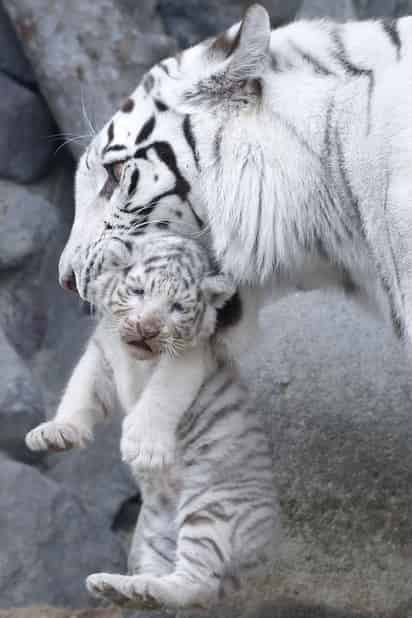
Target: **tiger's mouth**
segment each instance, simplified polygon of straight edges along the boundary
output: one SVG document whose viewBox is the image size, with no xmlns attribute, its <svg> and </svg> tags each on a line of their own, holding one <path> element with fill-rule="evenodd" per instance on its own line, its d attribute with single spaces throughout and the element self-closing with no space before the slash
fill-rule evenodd
<svg viewBox="0 0 412 618">
<path fill-rule="evenodd" d="M 153 358 L 159 356 L 161 351 L 155 340 L 135 339 L 126 337 L 122 337 L 123 342 L 126 344 L 129 350 L 132 354 L 138 358 L 143 360 Z"/>
<path fill-rule="evenodd" d="M 127 345 L 131 346 L 138 349 L 143 350 L 141 351 L 153 352 L 152 348 L 143 340 L 138 341 L 134 340 L 128 340 L 130 341 L 126 341 Z"/>
</svg>

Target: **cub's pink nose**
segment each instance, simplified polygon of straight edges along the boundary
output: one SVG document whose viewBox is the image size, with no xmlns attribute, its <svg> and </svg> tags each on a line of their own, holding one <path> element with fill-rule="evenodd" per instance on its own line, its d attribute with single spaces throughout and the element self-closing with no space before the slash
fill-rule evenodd
<svg viewBox="0 0 412 618">
<path fill-rule="evenodd" d="M 142 320 L 139 324 L 139 329 L 142 339 L 151 339 L 157 337 L 160 333 L 161 328 L 161 324 L 159 320 L 155 318 L 149 318 Z"/>
</svg>

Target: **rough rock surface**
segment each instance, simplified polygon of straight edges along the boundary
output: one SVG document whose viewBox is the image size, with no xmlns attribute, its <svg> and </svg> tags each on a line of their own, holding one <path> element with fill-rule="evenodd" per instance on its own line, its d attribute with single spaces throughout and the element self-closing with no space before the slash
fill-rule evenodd
<svg viewBox="0 0 412 618">
<path fill-rule="evenodd" d="M 2 607 L 9 607 L 42 602 L 80 607 L 87 605 L 90 601 L 84 585 L 84 578 L 91 572 L 104 568 L 108 570 L 125 570 L 125 558 L 119 542 L 107 526 L 107 522 L 95 511 L 90 511 L 72 494 L 31 467 L 2 458 L 0 468 L 0 542 L 0 596 Z"/>
<path fill-rule="evenodd" d="M 135 89 L 142 75 L 150 66 L 176 49 L 174 41 L 165 35 L 139 32 L 138 25 L 133 23 L 114 0 L 103 0 L 98 3 L 73 0 L 69 3 L 52 0 L 22 0 L 17 3 L 13 0 L 4 0 L 4 4 L 15 25 L 26 52 L 31 60 L 42 91 L 62 131 L 68 138 L 83 136 L 83 140 L 70 142 L 72 152 L 77 156 L 89 140 L 93 130 L 86 116 L 98 127 L 102 126 L 120 105 L 123 99 Z"/>
<path fill-rule="evenodd" d="M 0 72 L 13 78 L 15 81 L 32 89 L 36 89 L 36 83 L 34 74 L 32 69 L 22 50 L 19 42 L 10 20 L 1 3 L 0 4 L 0 48 L 2 52 L 0 56 Z"/>
<path fill-rule="evenodd" d="M 194 44 L 207 37 L 215 35 L 240 20 L 245 10 L 252 3 L 241 0 L 232 0 L 224 2 L 220 0 L 212 0 L 200 3 L 196 0 L 186 0 L 182 2 L 178 0 L 158 0 L 158 10 L 162 18 L 167 33 L 177 38 L 180 47 L 184 48 Z M 293 20 L 302 0 L 291 0 L 287 2 L 280 0 L 264 0 L 260 3 L 265 5 L 269 12 L 274 23 Z"/>
<path fill-rule="evenodd" d="M 0 131 L 2 135 L 0 142 L 0 177 L 8 178 L 25 183 L 34 181 L 46 173 L 55 147 L 52 138 L 56 131 L 54 123 L 46 106 L 39 94 L 21 85 L 0 71 Z"/>
<path fill-rule="evenodd" d="M 239 607 L 233 606 L 219 607 L 218 614 L 219 618 L 239 618 L 245 616 L 248 618 L 389 618 L 388 616 L 379 616 L 368 613 L 353 612 L 349 610 L 336 610 L 325 605 L 311 604 L 302 603 L 291 598 L 283 598 L 274 603 L 263 602 L 254 606 L 248 613 L 239 614 Z M 205 614 L 204 610 L 192 611 L 178 613 L 178 618 L 205 618 Z M 140 614 L 135 614 L 134 618 L 140 618 Z M 391 618 L 402 618 L 394 615 Z"/>
<path fill-rule="evenodd" d="M 26 461 L 33 461 L 34 458 L 25 446 L 24 437 L 27 432 L 45 419 L 44 412 L 44 404 L 41 389 L 30 370 L 19 357 L 8 341 L 2 330 L 0 330 L 0 449 L 5 451 L 12 457 Z M 4 507 L 0 500 L 0 510 Z"/>
<path fill-rule="evenodd" d="M 43 606 L 34 606 L 23 608 L 13 608 L 5 610 L 0 610 L 0 618 L 122 618 L 122 614 L 121 611 L 113 608 L 105 609 L 90 609 L 80 610 L 66 609 L 47 606 L 41 605 Z"/>
<path fill-rule="evenodd" d="M 120 9 L 131 22 L 143 33 L 148 33 L 165 34 L 163 23 L 158 11 L 158 0 L 146 0 L 143 2 L 136 2 L 136 0 L 118 0 L 117 3 Z"/>
<path fill-rule="evenodd" d="M 0 181 L 0 323 L 10 341 L 24 358 L 30 358 L 39 347 L 45 334 L 47 323 L 47 302 L 41 287 L 42 275 L 49 256 L 50 240 L 57 230 L 58 220 L 55 207 L 38 195 L 34 195 L 33 191 L 8 181 Z"/>
<path fill-rule="evenodd" d="M 298 11 L 297 18 L 301 19 L 305 18 L 306 19 L 328 17 L 338 20 L 345 20 L 356 19 L 356 15 L 352 1 L 353 0 L 303 0 L 302 8 Z"/>
<path fill-rule="evenodd" d="M 34 196 L 30 190 L 11 182 L 0 181 L 0 271 L 17 267 L 24 261 L 43 250 L 45 245 L 56 226 L 57 221 L 53 206 L 40 197 Z"/>
<path fill-rule="evenodd" d="M 403 15 L 407 15 L 412 13 L 412 2 L 409 0 L 353 0 L 356 9 L 358 14 L 358 17 L 362 19 L 370 17 L 399 17 Z"/>
<path fill-rule="evenodd" d="M 35 352 L 40 348 L 47 329 L 47 302 L 42 294 L 41 279 L 43 263 L 42 256 L 37 255 L 32 258 L 22 267 L 15 271 L 0 276 L 0 324 L 18 353 L 26 360 L 32 358 Z"/>
</svg>

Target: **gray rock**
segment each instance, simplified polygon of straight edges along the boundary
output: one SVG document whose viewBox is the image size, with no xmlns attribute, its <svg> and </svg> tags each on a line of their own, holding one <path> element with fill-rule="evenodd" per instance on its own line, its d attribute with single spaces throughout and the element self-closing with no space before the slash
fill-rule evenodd
<svg viewBox="0 0 412 618">
<path fill-rule="evenodd" d="M 304 0 L 301 8 L 297 15 L 297 19 L 306 19 L 327 17 L 341 21 L 356 19 L 356 15 L 352 1 L 353 0 Z"/>
<path fill-rule="evenodd" d="M 400 604 L 410 600 L 411 562 L 409 556 L 412 534 L 412 452 L 410 448 L 412 433 L 410 368 L 403 349 L 386 326 L 340 296 L 330 296 L 320 293 L 297 294 L 266 310 L 262 316 L 263 334 L 259 347 L 243 364 L 251 382 L 258 409 L 263 410 L 271 423 L 274 446 L 274 466 L 286 536 L 273 565 L 273 574 L 268 588 L 277 592 L 293 590 L 302 603 L 325 603 L 332 608 L 388 615 Z"/>
<path fill-rule="evenodd" d="M 26 447 L 24 441 L 25 434 L 36 425 L 45 420 L 44 405 L 41 390 L 28 368 L 10 345 L 1 329 L 0 332 L 0 425 L 1 429 L 0 436 L 0 450 L 6 451 L 11 457 L 30 462 L 38 459 Z"/>
<path fill-rule="evenodd" d="M 2 136 L 0 143 L 0 177 L 12 179 L 24 183 L 31 182 L 39 178 L 47 172 L 55 146 L 51 138 L 56 131 L 55 126 L 47 107 L 39 94 L 26 88 L 4 74 L 0 72 L 0 132 Z"/>
<path fill-rule="evenodd" d="M 44 270 L 48 265 L 50 246 L 50 240 L 56 233 L 58 221 L 54 207 L 33 192 L 7 181 L 0 181 L 0 324 L 19 353 L 26 359 L 31 358 L 40 345 L 46 332 L 48 308 L 48 302 L 43 289 Z"/>
<path fill-rule="evenodd" d="M 98 128 L 107 120 L 136 86 L 144 72 L 157 61 L 175 51 L 175 41 L 161 34 L 141 33 L 125 11 L 121 9 L 115 0 L 103 0 L 98 3 L 75 0 L 69 3 L 52 0 L 22 0 L 17 3 L 13 0 L 5 0 L 4 4 L 19 34 L 27 55 L 31 58 L 41 89 L 59 125 L 68 138 L 83 136 L 79 143 L 71 142 L 72 152 L 77 156 L 94 131 L 85 116 L 84 110 Z"/>
<path fill-rule="evenodd" d="M 2 458 L 0 468 L 0 597 L 2 607 L 25 606 L 32 604 L 47 603 L 59 606 L 86 607 L 91 602 L 84 585 L 84 579 L 89 573 L 101 570 L 125 571 L 125 558 L 120 544 L 98 512 L 88 510 L 77 497 L 33 468 Z"/>
<path fill-rule="evenodd" d="M 48 309 L 47 301 L 42 292 L 41 280 L 42 270 L 42 256 L 37 255 L 29 260 L 27 264 L 13 272 L 0 276 L 0 325 L 4 330 L 9 340 L 17 351 L 25 360 L 29 360 L 40 347 L 46 334 Z"/>
<path fill-rule="evenodd" d="M 412 4 L 411 0 L 353 0 L 358 14 L 358 17 L 362 19 L 373 17 L 399 17 L 403 15 L 408 15 L 412 13 Z"/>
<path fill-rule="evenodd" d="M 44 250 L 45 245 L 56 228 L 57 219 L 53 207 L 41 197 L 34 196 L 30 190 L 6 181 L 0 181 L 0 271 L 13 269 L 29 258 Z"/>
<path fill-rule="evenodd" d="M 177 38 L 179 45 L 183 48 L 194 44 L 207 37 L 216 35 L 241 19 L 244 11 L 251 3 L 243 0 L 232 0 L 224 2 L 217 0 L 209 0 L 200 3 L 196 0 L 187 0 L 183 2 L 176 0 L 158 0 L 158 10 L 162 18 L 167 33 Z M 265 5 L 268 10 L 274 24 L 292 20 L 303 0 L 293 0 L 286 2 L 279 0 L 262 0 L 261 4 Z"/>
<path fill-rule="evenodd" d="M 32 69 L 23 52 L 13 27 L 8 16 L 0 2 L 0 47 L 1 51 L 0 60 L 0 71 L 7 75 L 14 78 L 17 82 L 30 88 L 35 90 L 35 78 Z"/>
<path fill-rule="evenodd" d="M 138 3 L 134 0 L 118 0 L 117 4 L 126 17 L 132 20 L 132 23 L 136 25 L 140 32 L 148 32 L 161 34 L 165 33 L 162 21 L 157 10 L 157 0 L 145 0 L 144 3 L 140 2 Z"/>
<path fill-rule="evenodd" d="M 245 617 L 250 618 L 379 618 L 375 615 L 362 613 L 353 613 L 348 610 L 335 610 L 325 605 L 320 605 L 309 603 L 304 603 L 288 598 L 283 598 L 278 601 L 273 603 L 264 603 L 256 605 L 251 612 L 246 614 Z M 219 618 L 239 618 L 239 607 L 226 607 L 224 608 L 219 608 Z M 199 611 L 182 612 L 178 613 L 178 618 L 205 618 L 205 610 L 197 610 Z M 140 618 L 140 614 L 131 618 Z M 390 618 L 399 618 L 396 615 Z M 407 618 L 405 613 L 402 618 Z M 390 617 L 378 617 L 381 618 L 388 618 Z"/>
</svg>

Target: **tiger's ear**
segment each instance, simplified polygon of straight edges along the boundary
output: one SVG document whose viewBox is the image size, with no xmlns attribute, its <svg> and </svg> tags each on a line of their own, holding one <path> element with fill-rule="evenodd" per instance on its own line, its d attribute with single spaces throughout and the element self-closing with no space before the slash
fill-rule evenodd
<svg viewBox="0 0 412 618">
<path fill-rule="evenodd" d="M 216 308 L 220 308 L 224 306 L 227 301 L 236 293 L 236 287 L 232 279 L 228 276 L 221 274 L 217 275 L 206 276 L 201 285 L 201 288 L 207 302 Z"/>
<path fill-rule="evenodd" d="M 236 36 L 232 44 L 232 51 L 230 57 L 229 65 L 227 69 L 227 76 L 231 79 L 238 81 L 256 78 L 260 76 L 265 66 L 270 44 L 271 29 L 270 20 L 268 13 L 264 7 L 258 4 L 253 4 L 246 12 Z"/>
</svg>

